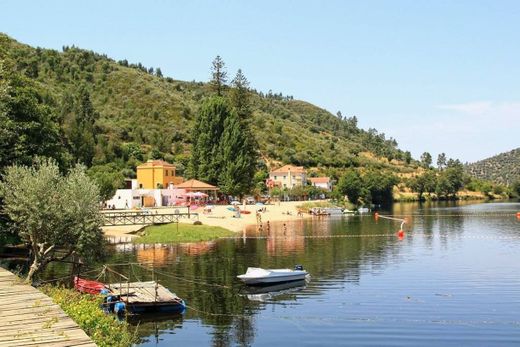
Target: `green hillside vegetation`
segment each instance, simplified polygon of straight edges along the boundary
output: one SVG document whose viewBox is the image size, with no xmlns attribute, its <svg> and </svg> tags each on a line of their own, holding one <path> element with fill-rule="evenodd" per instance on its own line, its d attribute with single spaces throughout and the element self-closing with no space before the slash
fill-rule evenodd
<svg viewBox="0 0 520 347">
<path fill-rule="evenodd" d="M 516 182 L 520 181 L 520 147 L 511 151 L 494 156 L 474 163 L 468 164 L 465 167 L 465 171 L 469 174 L 481 180 L 488 180 L 499 183 L 510 185 Z"/>
<path fill-rule="evenodd" d="M 138 161 L 151 157 L 160 157 L 178 164 L 186 165 L 189 155 L 189 133 L 192 122 L 201 102 L 213 93 L 208 83 L 179 81 L 169 78 L 163 78 L 160 69 L 146 68 L 140 64 L 130 64 L 125 60 L 117 62 L 103 55 L 74 47 L 63 47 L 63 52 L 32 47 L 18 43 L 5 35 L 0 35 L 0 52 L 2 59 L 9 60 L 16 71 L 33 80 L 41 88 L 42 96 L 60 117 L 61 126 L 67 129 L 75 112 L 74 106 L 87 92 L 98 116 L 95 120 L 96 146 L 92 164 L 97 165 L 123 161 L 125 165 L 132 158 Z M 251 91 L 251 100 L 253 112 L 252 125 L 262 157 L 268 162 L 290 163 L 307 166 L 336 167 L 374 165 L 395 170 L 402 170 L 404 166 L 390 160 L 394 159 L 411 161 L 409 155 L 398 149 L 396 141 L 372 129 L 365 131 L 358 128 L 356 117 L 336 116 L 309 103 L 278 94 Z M 376 158 L 360 156 L 361 151 L 372 152 Z M 130 162 L 129 168 L 136 162 Z"/>
<path fill-rule="evenodd" d="M 245 88 L 247 103 L 242 111 L 234 98 L 240 92 L 237 87 L 230 87 L 223 78 L 215 92 L 215 83 L 189 82 L 164 77 L 160 68 L 146 68 L 141 63 L 131 64 L 125 60 L 117 61 L 92 51 L 66 46 L 60 51 L 31 47 L 18 42 L 0 33 L 0 134 L 2 141 L 0 148 L 0 172 L 11 163 L 30 164 L 34 155 L 53 157 L 65 171 L 78 161 L 87 165 L 89 174 L 99 183 L 103 197 L 109 198 L 114 190 L 122 186 L 124 177 L 135 177 L 135 166 L 149 159 L 163 159 L 176 165 L 178 174 L 186 176 L 202 176 L 200 170 L 188 170 L 192 162 L 192 150 L 201 150 L 192 144 L 198 119 L 203 115 L 202 106 L 218 94 L 228 101 L 240 118 L 240 122 L 235 121 L 234 130 L 228 129 L 230 135 L 244 126 L 251 130 L 258 156 L 253 182 L 245 182 L 242 186 L 260 192 L 269 169 L 284 164 L 300 165 L 310 169 L 311 175 L 327 175 L 337 182 L 345 175 L 358 176 L 361 187 L 353 193 L 364 203 L 377 202 L 391 198 L 392 187 L 397 184 L 408 190 L 412 185 L 406 177 L 415 176 L 422 170 L 420 166 L 431 166 L 431 155 L 425 153 L 419 162 L 412 159 L 410 152 L 400 150 L 395 140 L 374 129 L 365 130 L 358 128 L 356 116 L 346 117 L 339 112 L 335 115 L 312 104 L 270 91 L 265 93 Z M 237 172 L 247 171 L 245 166 L 237 165 L 212 181 L 225 185 L 231 194 L 237 183 Z M 338 198 L 352 188 L 344 184 L 334 195 Z M 227 139 L 230 148 L 237 145 L 232 137 L 222 134 L 222 139 Z M 239 71 L 233 81 L 240 77 L 245 81 L 245 76 Z M 227 164 L 233 160 L 233 153 L 228 153 Z"/>
</svg>

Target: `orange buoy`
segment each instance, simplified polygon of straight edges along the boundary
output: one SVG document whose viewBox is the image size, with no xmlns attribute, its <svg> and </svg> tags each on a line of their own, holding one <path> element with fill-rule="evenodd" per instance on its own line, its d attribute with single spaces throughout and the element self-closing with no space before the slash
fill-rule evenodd
<svg viewBox="0 0 520 347">
<path fill-rule="evenodd" d="M 402 229 L 398 231 L 397 234 L 399 238 L 403 238 L 405 234 L 403 230 Z"/>
<path fill-rule="evenodd" d="M 517 218 L 520 219 L 520 212 L 517 212 L 516 215 Z"/>
<path fill-rule="evenodd" d="M 380 215 L 376 212 L 374 215 L 375 220 L 378 220 L 379 216 Z"/>
</svg>

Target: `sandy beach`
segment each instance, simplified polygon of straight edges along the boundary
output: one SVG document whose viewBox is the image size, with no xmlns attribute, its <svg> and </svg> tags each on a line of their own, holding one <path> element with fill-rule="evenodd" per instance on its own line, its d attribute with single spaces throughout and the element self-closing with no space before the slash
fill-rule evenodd
<svg viewBox="0 0 520 347">
<path fill-rule="evenodd" d="M 252 212 L 248 214 L 241 213 L 240 218 L 234 218 L 235 212 L 228 210 L 232 205 L 217 205 L 209 212 L 204 211 L 202 207 L 191 211 L 194 215 L 189 219 L 181 217 L 180 222 L 185 223 L 192 223 L 197 220 L 196 214 L 198 215 L 198 219 L 203 225 L 218 226 L 237 232 L 242 232 L 248 225 L 257 225 L 257 219 L 256 212 L 263 207 L 265 207 L 265 212 L 260 212 L 260 220 L 264 227 L 267 222 L 274 222 L 291 221 L 310 217 L 310 215 L 305 213 L 302 215 L 298 216 L 297 206 L 305 203 L 301 201 L 293 201 L 289 202 L 278 202 L 263 206 L 249 205 L 240 205 L 240 209 Z M 125 226 L 103 227 L 104 235 L 119 237 L 125 235 L 131 235 L 145 226 L 141 225 L 134 225 L 132 226 Z M 153 213 L 164 214 L 173 213 L 177 210 L 182 213 L 187 211 L 185 208 L 174 207 L 170 208 L 166 208 L 148 209 Z"/>
</svg>

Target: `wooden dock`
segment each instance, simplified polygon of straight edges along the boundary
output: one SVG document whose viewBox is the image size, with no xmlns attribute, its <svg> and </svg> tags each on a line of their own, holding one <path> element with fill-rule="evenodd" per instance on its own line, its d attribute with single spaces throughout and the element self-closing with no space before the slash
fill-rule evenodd
<svg viewBox="0 0 520 347">
<path fill-rule="evenodd" d="M 47 296 L 34 287 L 22 283 L 19 277 L 0 267 L 0 347 L 9 346 L 21 347 L 26 346 L 50 346 L 61 347 L 72 346 L 95 347 L 96 345 L 76 323 L 64 313 L 62 309 Z"/>
</svg>

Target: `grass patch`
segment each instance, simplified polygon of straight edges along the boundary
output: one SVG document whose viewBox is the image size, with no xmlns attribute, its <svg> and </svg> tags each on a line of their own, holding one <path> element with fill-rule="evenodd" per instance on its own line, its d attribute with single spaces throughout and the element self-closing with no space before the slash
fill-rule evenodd
<svg viewBox="0 0 520 347">
<path fill-rule="evenodd" d="M 226 237 L 233 236 L 235 233 L 225 228 L 212 226 L 177 223 L 173 223 L 169 224 L 146 227 L 144 233 L 141 237 L 134 239 L 134 243 L 169 243 L 192 242 L 207 241 L 216 239 L 222 237 Z"/>
<path fill-rule="evenodd" d="M 114 315 L 108 315 L 104 313 L 100 307 L 103 297 L 80 293 L 72 289 L 47 285 L 39 288 L 42 292 L 51 297 L 54 302 L 60 306 L 67 315 L 77 323 L 82 330 L 100 347 L 109 346 L 121 347 L 126 346 L 130 346 L 137 342 L 137 337 L 129 331 L 129 325 L 125 322 L 118 321 Z M 52 326 L 55 322 L 51 320 L 43 325 Z"/>
</svg>

